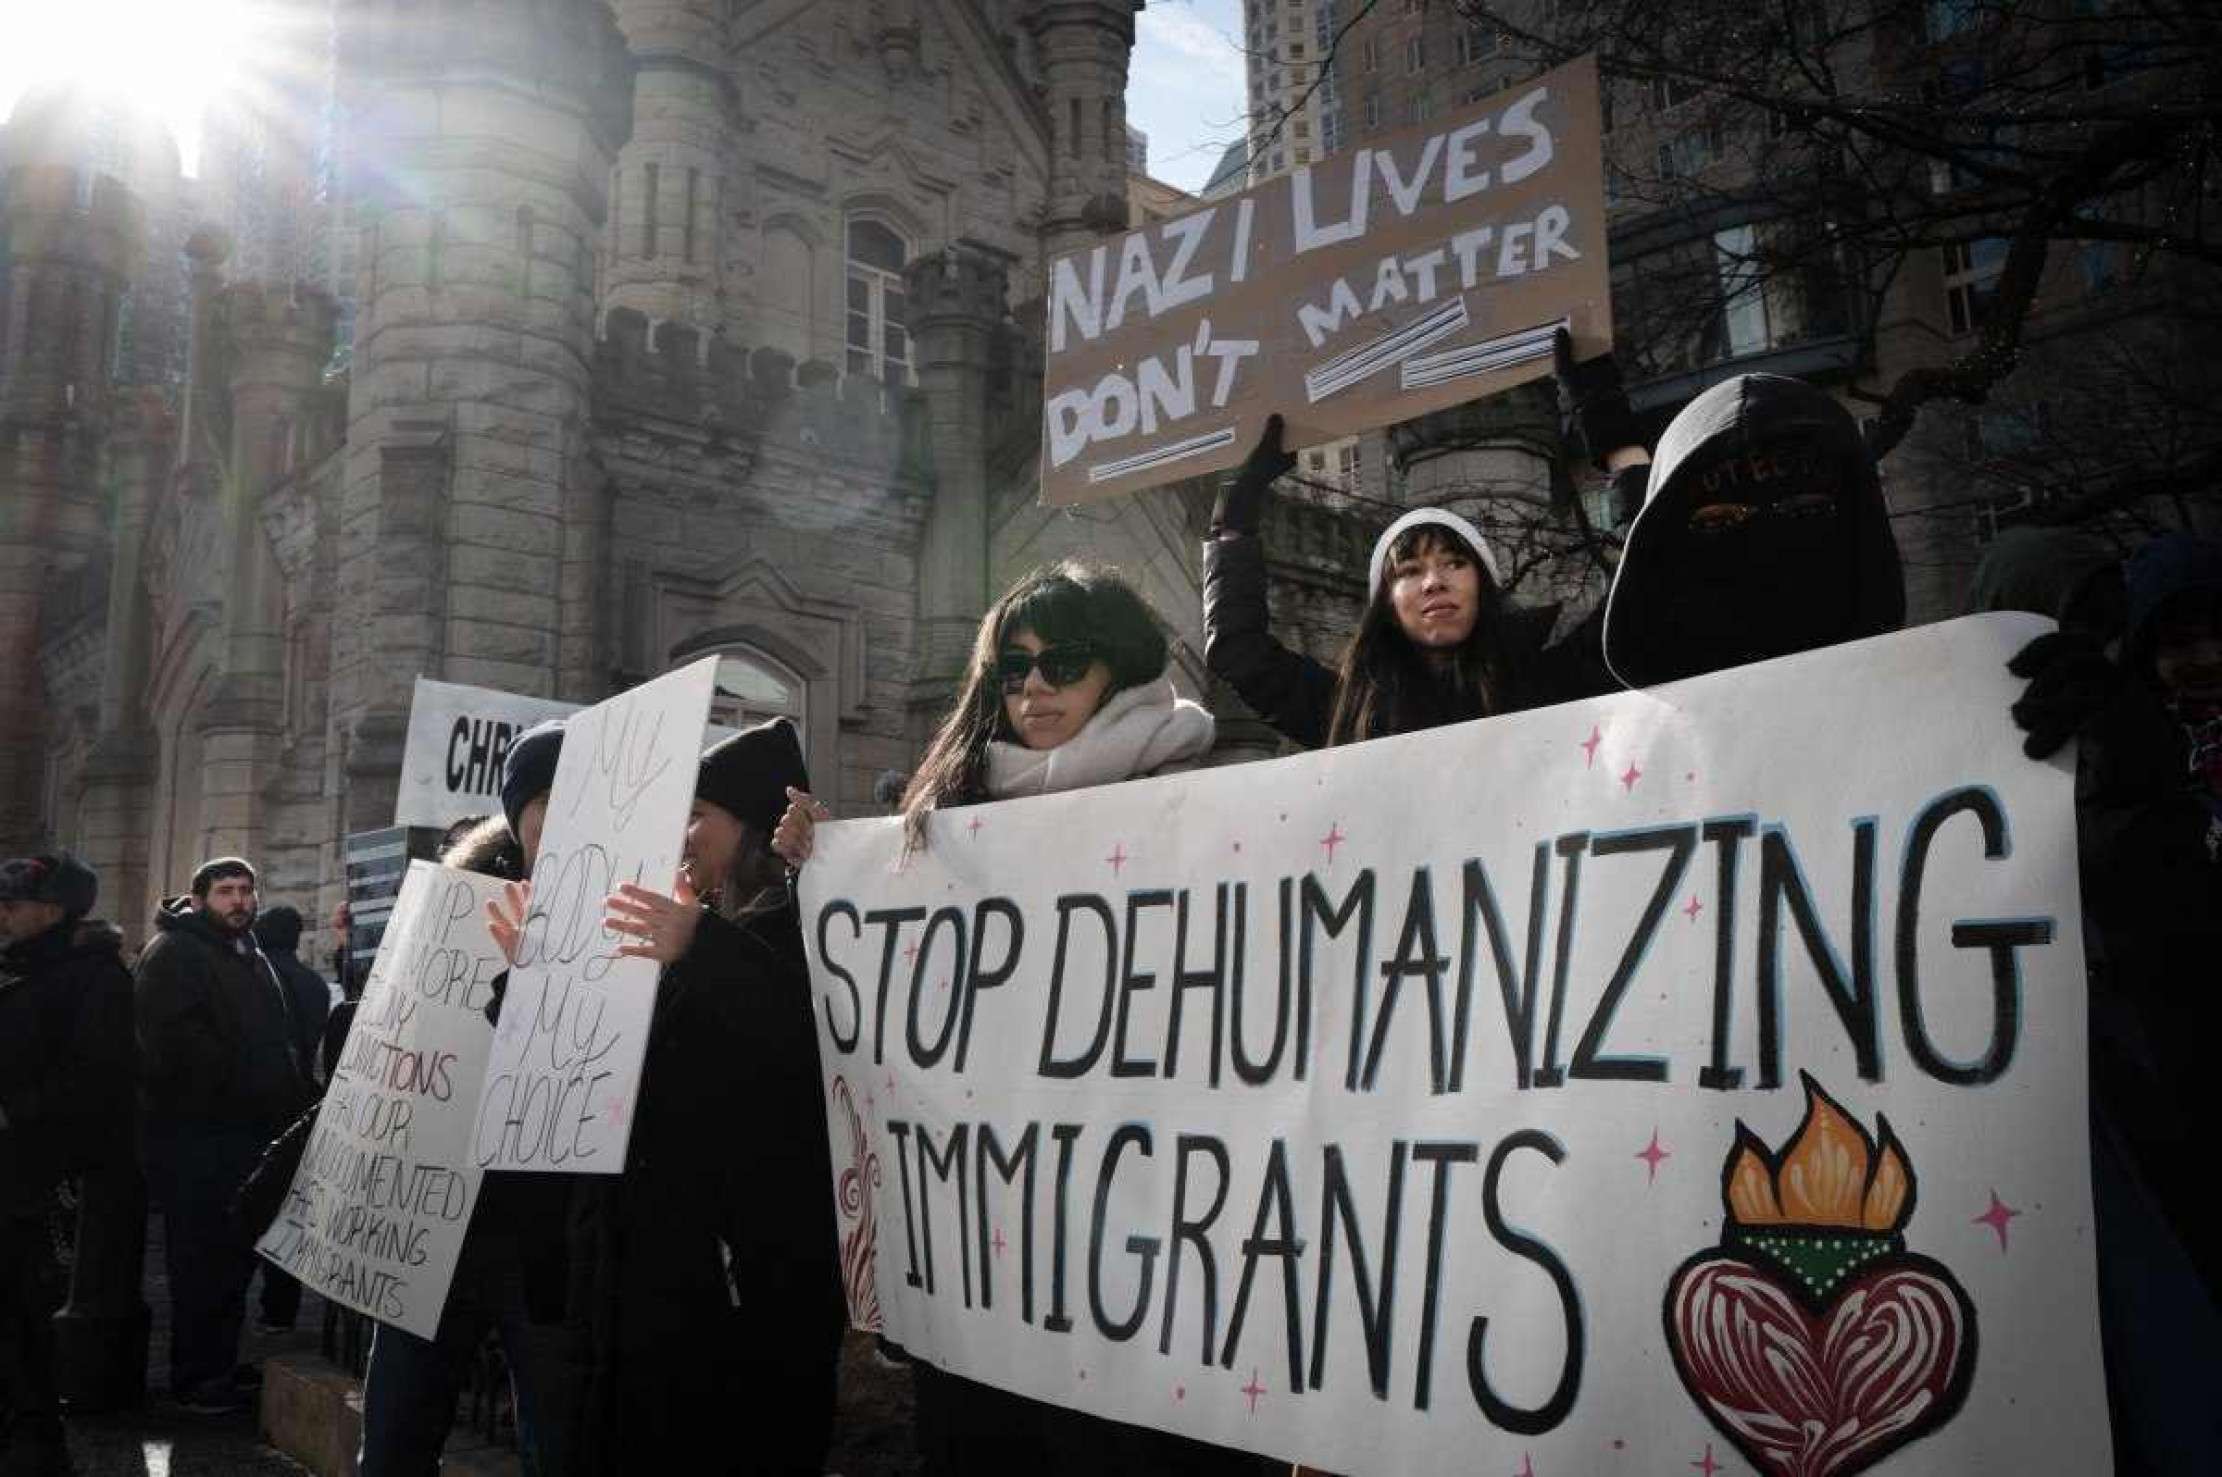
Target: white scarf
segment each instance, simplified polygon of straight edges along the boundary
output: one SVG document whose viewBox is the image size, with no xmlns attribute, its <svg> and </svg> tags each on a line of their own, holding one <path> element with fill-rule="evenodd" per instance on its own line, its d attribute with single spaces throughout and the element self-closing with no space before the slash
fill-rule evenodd
<svg viewBox="0 0 2222 1477">
<path fill-rule="evenodd" d="M 1206 708 L 1178 696 L 1170 678 L 1120 691 L 1111 697 L 1069 741 L 1042 751 L 1005 741 L 991 741 L 988 745 L 985 782 L 991 798 L 1003 799 L 1059 792 L 1138 778 L 1193 764 L 1212 748 L 1216 723 Z"/>
</svg>

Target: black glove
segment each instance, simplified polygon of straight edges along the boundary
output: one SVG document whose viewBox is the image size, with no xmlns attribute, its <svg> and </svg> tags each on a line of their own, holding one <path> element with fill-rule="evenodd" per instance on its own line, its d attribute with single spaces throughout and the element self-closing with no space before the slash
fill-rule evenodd
<svg viewBox="0 0 2222 1477">
<path fill-rule="evenodd" d="M 2114 706 L 2126 687 L 2124 674 L 2088 635 L 2056 630 L 2033 639 L 2007 663 L 2012 675 L 2029 679 L 2029 686 L 2010 709 L 2014 722 L 2028 734 L 2023 747 L 2031 759 L 2046 759 Z"/>
<path fill-rule="evenodd" d="M 1282 448 L 1284 420 L 1278 413 L 1269 415 L 1257 443 L 1229 482 L 1222 487 L 1215 502 L 1207 535 L 1215 539 L 1223 532 L 1253 534 L 1257 531 L 1264 497 L 1270 483 L 1296 465 L 1298 457 Z"/>
<path fill-rule="evenodd" d="M 1554 377 L 1566 430 L 1579 432 L 1591 462 L 1602 470 L 1607 453 L 1643 444 L 1642 424 L 1627 397 L 1615 357 L 1608 353 L 1578 364 L 1574 360 L 1571 336 L 1563 326 L 1554 332 Z"/>
</svg>

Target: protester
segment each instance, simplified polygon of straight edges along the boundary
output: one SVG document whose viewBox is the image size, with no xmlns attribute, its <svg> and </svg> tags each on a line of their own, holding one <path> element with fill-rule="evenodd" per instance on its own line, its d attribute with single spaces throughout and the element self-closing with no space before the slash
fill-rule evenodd
<svg viewBox="0 0 2222 1477">
<path fill-rule="evenodd" d="M 1745 374 L 1702 392 L 1667 426 L 1649 472 L 1646 502 L 1627 538 L 1608 603 L 1603 633 L 1605 660 L 1628 686 L 1645 686 L 1896 630 L 1904 616 L 1903 574 L 1878 479 L 1850 413 L 1817 389 L 1775 376 Z M 2222 1373 L 2222 1329 L 2189 1261 L 2160 1218 L 2121 1147 L 2101 1077 L 2095 1082 L 2092 1153 L 2101 1321 L 2118 1471 L 2132 1473 L 2212 1470 L 2222 1455 L 2213 1404 L 2194 1394 Z M 2076 611 L 2104 610 L 2104 596 L 2077 578 L 2060 595 Z"/>
<path fill-rule="evenodd" d="M 65 1291 L 47 1219 L 62 1181 L 110 1146 L 115 1101 L 128 1099 L 133 1068 L 130 1026 L 130 979 L 112 929 L 85 921 L 97 898 L 96 874 L 66 853 L 0 862 L 0 1449 L 7 1473 L 38 1477 L 70 1471 L 56 1386 L 53 1316 Z"/>
<path fill-rule="evenodd" d="M 1584 673 L 1577 648 L 1542 650 L 1553 611 L 1517 611 L 1502 598 L 1502 576 L 1484 536 L 1470 522 L 1444 508 L 1416 508 L 1394 521 L 1376 542 L 1368 569 L 1368 602 L 1336 670 L 1283 645 L 1270 632 L 1265 554 L 1259 531 L 1264 496 L 1273 481 L 1296 462 L 1282 447 L 1282 419 L 1275 415 L 1215 506 L 1204 551 L 1204 621 L 1207 662 L 1259 715 L 1286 737 L 1305 748 L 1349 743 L 1507 712 L 1596 690 L 1600 676 Z"/>
<path fill-rule="evenodd" d="M 902 801 L 912 845 L 924 845 L 931 816 L 943 808 L 1112 783 L 1193 765 L 1210 751 L 1214 722 L 1201 707 L 1177 697 L 1165 672 L 1168 651 L 1160 625 L 1141 597 L 1111 571 L 1069 562 L 1037 571 L 1016 584 L 983 618 L 960 697 L 932 742 Z M 1004 1472 L 1229 1474 L 1267 1470 L 1257 1459 L 1173 1435 L 1109 1421 L 1011 1394 L 922 1363 L 915 1364 L 918 1442 L 929 1474 Z M 825 808 L 796 785 L 775 834 L 773 845 L 791 866 L 807 862 Z"/>
<path fill-rule="evenodd" d="M 567 1175 L 485 1172 L 438 1325 L 430 1341 L 387 1323 L 376 1328 L 365 1374 L 363 1428 L 358 1470 L 365 1477 L 435 1477 L 458 1403 L 489 1331 L 499 1339 L 510 1377 L 521 1466 L 527 1477 L 551 1477 L 565 1470 L 563 1455 L 570 1400 L 564 1379 L 565 1224 L 572 1184 Z M 503 814 L 482 819 L 442 852 L 440 864 L 512 881 L 529 878 L 563 741 L 562 720 L 553 718 L 521 734 L 506 753 L 501 790 Z M 497 1022 L 505 976 L 496 981 L 489 1023 Z"/>
<path fill-rule="evenodd" d="M 319 1071 L 319 1047 L 332 1009 L 331 990 L 326 981 L 298 957 L 297 949 L 302 929 L 302 915 L 292 906 L 279 905 L 258 913 L 253 925 L 254 937 L 286 993 L 293 1036 L 292 1047 L 302 1073 L 316 1084 L 325 1080 Z M 260 1332 L 271 1333 L 291 1330 L 297 1321 L 301 1292 L 299 1280 L 267 1262 L 260 1265 Z"/>
<path fill-rule="evenodd" d="M 670 896 L 628 882 L 609 898 L 605 927 L 628 940 L 618 952 L 662 964 L 623 1175 L 580 1177 L 572 1222 L 570 1318 L 579 1402 L 571 1469 L 582 1474 L 675 1470 L 817 1475 L 830 1438 L 843 1314 L 822 1088 L 799 918 L 768 840 L 788 789 L 806 790 L 808 778 L 792 725 L 777 719 L 724 740 L 701 758 L 678 882 Z M 496 938 L 514 958 L 530 895 L 518 886 L 495 915 Z"/>
<path fill-rule="evenodd" d="M 286 992 L 250 936 L 257 905 L 257 875 L 245 860 L 228 857 L 207 861 L 194 874 L 189 895 L 165 901 L 156 917 L 156 933 L 136 964 L 135 1005 L 142 1064 L 142 1133 L 151 1194 L 163 1212 L 166 1267 L 172 1301 L 170 1372 L 172 1393 L 190 1412 L 221 1413 L 242 1408 L 248 1396 L 236 1363 L 246 1292 L 255 1267 L 251 1246 L 229 1214 L 230 1200 L 265 1148 L 305 1106 L 312 1091 L 295 1058 Z"/>
</svg>

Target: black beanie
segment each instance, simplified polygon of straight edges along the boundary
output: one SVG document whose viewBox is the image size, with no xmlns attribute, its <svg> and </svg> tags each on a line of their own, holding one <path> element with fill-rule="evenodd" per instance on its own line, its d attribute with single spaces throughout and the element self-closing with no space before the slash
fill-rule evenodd
<svg viewBox="0 0 2222 1477">
<path fill-rule="evenodd" d="M 552 790 L 563 742 L 564 719 L 552 717 L 532 727 L 513 740 L 505 756 L 500 795 L 501 806 L 512 836 L 519 836 L 521 812 L 531 800 Z"/>
<path fill-rule="evenodd" d="M 258 914 L 250 929 L 258 942 L 265 950 L 293 951 L 297 949 L 303 929 L 303 918 L 297 908 L 281 903 Z"/>
<path fill-rule="evenodd" d="M 717 805 L 767 838 L 787 805 L 785 791 L 789 786 L 806 791 L 810 785 L 797 734 L 790 720 L 777 717 L 725 739 L 706 752 L 700 762 L 695 798 Z"/>
<path fill-rule="evenodd" d="M 45 902 L 59 906 L 67 918 L 76 919 L 90 913 L 98 897 L 98 877 L 88 866 L 66 853 L 10 859 L 0 863 L 0 901 Z"/>
</svg>

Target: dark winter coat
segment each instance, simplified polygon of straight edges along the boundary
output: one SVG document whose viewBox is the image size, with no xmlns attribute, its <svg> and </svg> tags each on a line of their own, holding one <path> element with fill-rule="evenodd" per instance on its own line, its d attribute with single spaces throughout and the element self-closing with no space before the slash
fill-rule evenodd
<svg viewBox="0 0 2222 1477">
<path fill-rule="evenodd" d="M 320 1043 L 332 1009 L 330 985 L 293 950 L 266 948 L 264 953 L 273 971 L 286 987 L 295 1054 L 304 1074 L 317 1075 Z"/>
<path fill-rule="evenodd" d="M 251 1128 L 274 1136 L 300 1112 L 314 1093 L 294 1054 L 288 994 L 250 936 L 226 934 L 193 907 L 189 896 L 166 901 L 156 916 L 156 935 L 141 953 L 135 974 L 135 1009 L 142 1070 L 141 1099 L 150 1132 Z"/>
<path fill-rule="evenodd" d="M 120 938 L 109 925 L 62 923 L 32 938 L 11 943 L 0 955 L 0 1110 L 7 1124 L 0 1132 L 0 1216 L 31 1214 L 44 1209 L 56 1185 L 67 1175 L 126 1154 L 133 1107 L 134 1053 L 131 1008 L 131 977 L 119 954 Z"/>
<path fill-rule="evenodd" d="M 818 1474 L 829 1435 L 845 1306 L 840 1284 L 829 1150 L 808 973 L 796 912 L 791 904 L 734 923 L 706 910 L 688 954 L 662 971 L 623 1176 L 581 1178 L 572 1222 L 572 1309 L 583 1393 L 573 1469 L 585 1474 L 658 1471 Z"/>
<path fill-rule="evenodd" d="M 1320 660 L 1287 647 L 1271 633 L 1267 594 L 1269 579 L 1263 542 L 1255 535 L 1239 534 L 1205 542 L 1203 557 L 1203 609 L 1206 663 L 1267 723 L 1300 747 L 1321 748 L 1327 739 L 1338 689 L 1338 674 Z M 1588 621 L 1559 643 L 1546 645 L 1557 611 L 1553 608 L 1528 609 L 1503 605 L 1505 654 L 1512 690 L 1505 712 L 1594 695 L 1611 688 L 1597 655 L 1596 624 Z"/>
</svg>

